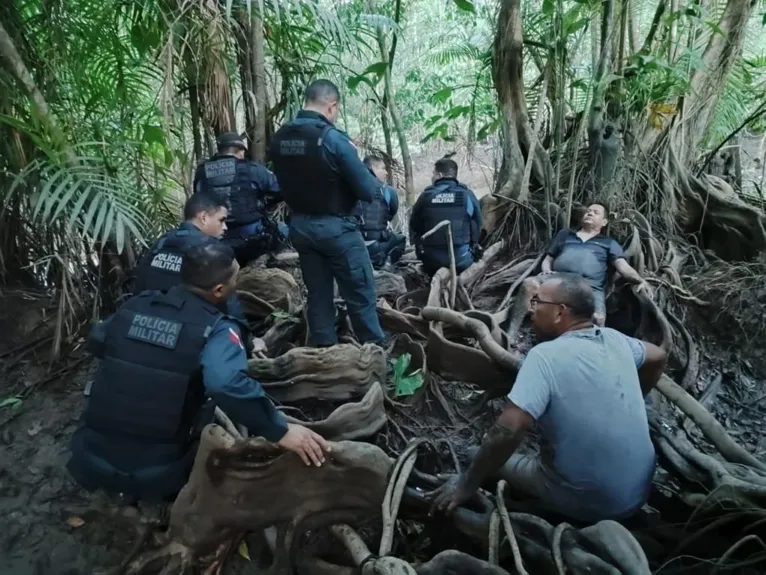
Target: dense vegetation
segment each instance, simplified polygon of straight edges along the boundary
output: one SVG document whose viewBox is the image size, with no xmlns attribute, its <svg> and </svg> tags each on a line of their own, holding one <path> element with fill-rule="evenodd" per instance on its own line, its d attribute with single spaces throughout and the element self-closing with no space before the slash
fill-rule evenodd
<svg viewBox="0 0 766 575">
<path fill-rule="evenodd" d="M 175 221 L 195 164 L 212 152 L 215 133 L 228 129 L 247 131 L 253 158 L 264 161 L 267 139 L 300 105 L 302 90 L 310 79 L 326 75 L 344 88 L 343 125 L 362 148 L 386 151 L 404 199 L 413 202 L 412 155 L 440 139 L 470 155 L 479 145 L 496 156 L 495 196 L 485 199 L 489 232 L 498 237 L 511 233 L 519 246 L 532 244 L 570 216 L 573 204 L 596 196 L 620 213 L 635 207 L 654 232 L 660 253 L 667 238 L 678 234 L 727 258 L 752 259 L 766 244 L 762 213 L 740 200 L 728 182 L 699 176 L 705 155 L 745 129 L 760 133 L 766 113 L 762 15 L 756 2 L 532 0 L 455 0 L 247 1 L 87 0 L 13 0 L 0 7 L 0 146 L 2 210 L 0 229 L 0 269 L 7 277 L 58 289 L 61 310 L 89 310 L 86 295 L 120 283 L 145 240 Z M 621 134 L 619 149 L 608 149 L 603 136 L 607 122 Z"/>
</svg>

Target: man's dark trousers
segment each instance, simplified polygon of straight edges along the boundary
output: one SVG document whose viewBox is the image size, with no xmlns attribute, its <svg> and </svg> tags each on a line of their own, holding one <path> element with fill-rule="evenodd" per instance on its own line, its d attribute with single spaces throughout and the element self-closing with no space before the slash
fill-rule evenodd
<svg viewBox="0 0 766 575">
<path fill-rule="evenodd" d="M 370 342 L 375 343 L 385 340 L 377 316 L 373 271 L 368 252 L 356 220 L 352 217 L 295 215 L 290 221 L 290 239 L 299 256 L 303 279 L 308 291 L 307 310 L 311 344 L 315 346 L 330 346 L 338 342 L 335 324 L 334 286 L 333 279 L 337 282 L 340 293 L 346 303 L 355 334 L 362 343 Z"/>
<path fill-rule="evenodd" d="M 386 260 L 390 257 L 391 263 L 396 263 L 402 256 L 406 246 L 406 237 L 401 234 L 397 234 L 387 230 L 384 237 L 367 246 L 372 264 L 375 269 L 381 268 L 386 264 Z"/>
</svg>

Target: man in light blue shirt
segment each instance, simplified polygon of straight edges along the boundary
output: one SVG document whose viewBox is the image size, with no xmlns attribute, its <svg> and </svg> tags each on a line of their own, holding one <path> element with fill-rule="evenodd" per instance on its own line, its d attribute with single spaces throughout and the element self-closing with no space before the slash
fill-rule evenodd
<svg viewBox="0 0 766 575">
<path fill-rule="evenodd" d="M 435 507 L 450 511 L 471 497 L 486 478 L 498 471 L 519 493 L 537 500 L 541 507 L 578 521 L 593 522 L 630 516 L 642 506 L 648 496 L 655 467 L 655 459 L 643 398 L 654 387 L 661 376 L 666 362 L 666 353 L 655 345 L 628 337 L 612 329 L 595 327 L 592 322 L 594 306 L 592 289 L 581 276 L 561 274 L 543 281 L 532 303 L 532 323 L 538 336 L 544 341 L 530 351 L 520 370 L 503 412 L 487 434 L 469 470 L 446 484 L 435 493 Z M 540 453 L 515 453 L 527 431 L 535 423 L 541 439 Z"/>
</svg>

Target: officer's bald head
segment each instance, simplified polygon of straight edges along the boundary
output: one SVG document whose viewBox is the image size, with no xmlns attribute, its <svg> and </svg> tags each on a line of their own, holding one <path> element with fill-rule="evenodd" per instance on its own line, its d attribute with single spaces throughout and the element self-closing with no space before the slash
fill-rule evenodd
<svg viewBox="0 0 766 575">
<path fill-rule="evenodd" d="M 330 122 L 334 122 L 337 116 L 340 99 L 340 93 L 338 87 L 330 81 L 325 79 L 314 80 L 306 89 L 304 109 L 319 113 L 326 117 Z"/>
<path fill-rule="evenodd" d="M 239 269 L 233 250 L 228 246 L 219 242 L 212 242 L 206 244 L 193 247 L 184 254 L 180 271 L 181 281 L 188 288 L 213 303 L 217 303 L 226 299 L 235 288 L 235 282 Z"/>
</svg>

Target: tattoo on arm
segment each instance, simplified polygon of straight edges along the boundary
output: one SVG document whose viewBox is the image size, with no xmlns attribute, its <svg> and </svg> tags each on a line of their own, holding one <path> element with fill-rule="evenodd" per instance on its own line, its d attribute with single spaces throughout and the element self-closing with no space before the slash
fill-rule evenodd
<svg viewBox="0 0 766 575">
<path fill-rule="evenodd" d="M 498 421 L 492 425 L 464 479 L 467 488 L 474 491 L 491 475 L 502 467 L 509 457 L 513 454 L 520 444 L 524 436 L 526 430 L 507 427 Z"/>
</svg>

